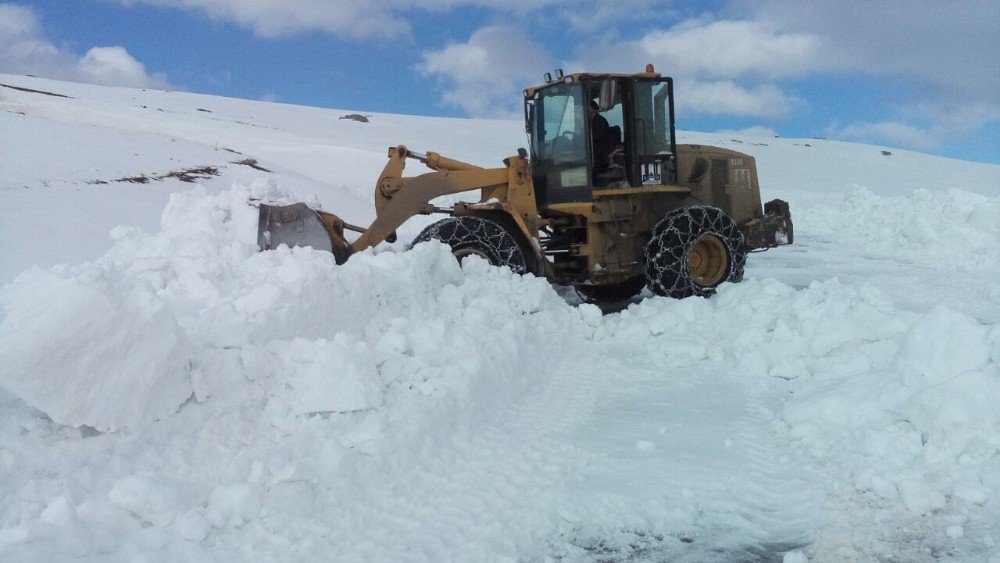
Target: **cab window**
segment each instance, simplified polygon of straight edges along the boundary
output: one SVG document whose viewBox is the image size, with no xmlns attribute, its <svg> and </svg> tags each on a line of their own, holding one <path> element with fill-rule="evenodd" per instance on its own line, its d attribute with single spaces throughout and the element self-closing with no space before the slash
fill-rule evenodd
<svg viewBox="0 0 1000 563">
<path fill-rule="evenodd" d="M 583 101 L 582 88 L 576 84 L 565 84 L 545 89 L 533 103 L 535 128 L 534 151 L 537 158 L 551 161 L 555 165 L 575 163 L 586 161 L 587 156 L 586 127 L 586 114 Z"/>
</svg>

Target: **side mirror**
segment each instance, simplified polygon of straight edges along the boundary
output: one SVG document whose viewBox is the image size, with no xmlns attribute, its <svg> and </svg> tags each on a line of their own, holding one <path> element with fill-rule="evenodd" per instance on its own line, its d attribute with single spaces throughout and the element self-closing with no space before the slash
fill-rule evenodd
<svg viewBox="0 0 1000 563">
<path fill-rule="evenodd" d="M 599 109 L 603 111 L 608 110 L 614 107 L 617 97 L 618 91 L 618 83 L 612 79 L 606 79 L 601 82 L 599 96 Z"/>
</svg>

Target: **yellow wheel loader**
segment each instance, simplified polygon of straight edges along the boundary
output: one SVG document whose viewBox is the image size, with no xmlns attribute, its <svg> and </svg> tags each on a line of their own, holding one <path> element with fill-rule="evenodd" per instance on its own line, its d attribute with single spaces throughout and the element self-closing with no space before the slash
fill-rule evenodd
<svg viewBox="0 0 1000 563">
<path fill-rule="evenodd" d="M 350 225 L 335 215 L 297 204 L 286 206 L 260 205 L 258 241 L 262 251 L 280 246 L 310 246 L 332 252 L 338 264 L 384 240 L 394 243 L 396 229 L 414 215 L 440 213 L 448 216 L 421 231 L 413 244 L 434 239 L 449 245 L 459 261 L 472 254 L 516 272 L 545 276 L 550 282 L 573 286 L 588 299 L 613 302 L 631 297 L 647 286 L 656 294 L 679 297 L 711 295 L 720 283 L 741 281 L 747 252 L 792 243 L 793 229 L 788 204 L 777 199 L 762 206 L 755 160 L 748 155 L 717 147 L 675 144 L 673 80 L 656 73 L 650 64 L 642 74 L 547 74 L 545 84 L 524 90 L 525 125 L 531 148 L 503 160 L 503 168 L 484 168 L 429 152 L 424 155 L 401 146 L 389 148 L 388 161 L 375 186 L 376 220 L 367 228 Z M 431 203 L 436 197 L 479 189 L 479 200 L 440 208 Z M 418 160 L 434 171 L 413 177 L 402 176 L 407 159 Z M 352 243 L 345 238 L 345 229 L 361 233 Z"/>
</svg>

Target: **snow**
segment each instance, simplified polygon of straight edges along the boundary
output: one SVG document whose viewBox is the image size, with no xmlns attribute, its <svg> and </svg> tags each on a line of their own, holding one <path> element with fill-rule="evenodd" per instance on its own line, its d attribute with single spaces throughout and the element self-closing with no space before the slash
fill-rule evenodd
<svg viewBox="0 0 1000 563">
<path fill-rule="evenodd" d="M 144 472 L 139 474 L 130 475 L 114 483 L 109 491 L 108 496 L 112 503 L 133 514 L 138 518 L 156 527 L 165 527 L 174 523 L 187 504 L 195 497 L 191 485 L 154 473 Z"/>
<path fill-rule="evenodd" d="M 0 360 L 3 364 L 3 384 L 23 399 L 48 414 L 53 420 L 72 426 L 88 425 L 102 431 L 128 428 L 172 414 L 191 394 L 187 346 L 170 311 L 154 293 L 137 288 L 119 289 L 98 272 L 86 272 L 74 279 L 31 270 L 11 287 L 4 323 L 0 327 Z M 145 337 L 137 340 L 134 334 L 141 334 Z"/>
<path fill-rule="evenodd" d="M 304 248 L 256 252 L 256 200 L 307 201 L 362 225 L 372 218 L 371 191 L 389 146 L 401 143 L 492 166 L 524 142 L 520 124 L 376 115 L 366 124 L 340 119 L 342 112 L 175 93 L 105 88 L 0 74 L 0 83 L 64 94 L 67 98 L 0 88 L 1 155 L 4 175 L 0 188 L 0 234 L 7 243 L 0 278 L 0 529 L 0 560 L 218 560 L 682 560 L 1000 560 L 1000 167 L 839 142 L 681 133 L 680 140 L 748 151 L 757 158 L 764 197 L 790 200 L 796 227 L 796 245 L 750 256 L 744 282 L 724 285 L 711 299 L 673 300 L 645 295 L 617 311 L 579 302 L 571 291 L 470 258 L 460 267 L 441 243 L 406 245 L 431 219 L 418 217 L 400 228 L 400 242 L 365 251 L 338 267 L 326 253 Z M 214 165 L 220 174 L 191 185 L 174 179 L 132 185 L 114 179 Z M 271 173 L 236 163 L 250 157 Z"/>
</svg>

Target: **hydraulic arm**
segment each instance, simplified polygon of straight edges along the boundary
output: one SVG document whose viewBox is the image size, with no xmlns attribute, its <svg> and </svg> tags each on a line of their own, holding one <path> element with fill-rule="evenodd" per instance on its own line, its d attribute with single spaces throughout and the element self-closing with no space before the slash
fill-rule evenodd
<svg viewBox="0 0 1000 563">
<path fill-rule="evenodd" d="M 434 152 L 424 154 L 411 151 L 404 146 L 389 148 L 389 159 L 376 184 L 375 191 L 376 220 L 365 229 L 345 222 L 338 215 L 312 209 L 301 203 L 285 206 L 260 205 L 258 244 L 262 250 L 274 249 L 281 244 L 292 246 L 310 246 L 332 252 L 338 264 L 342 264 L 353 254 L 374 246 L 384 240 L 394 241 L 396 229 L 412 216 L 419 214 L 429 214 L 438 210 L 429 202 L 438 197 L 478 189 L 487 191 L 507 185 L 509 175 L 508 168 L 487 169 L 446 157 Z M 434 171 L 413 177 L 402 177 L 407 157 L 425 164 Z M 346 241 L 344 229 L 362 233 L 352 244 Z"/>
</svg>

